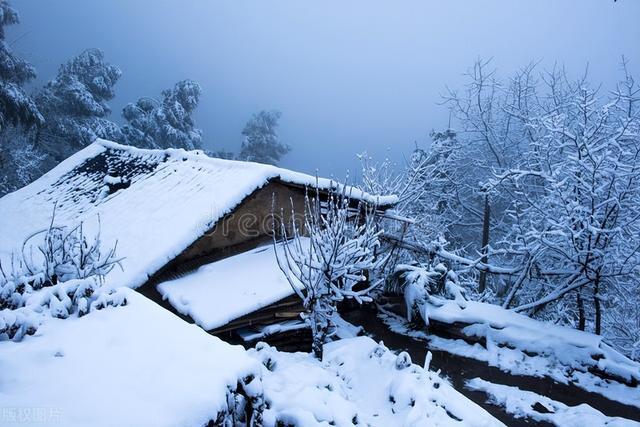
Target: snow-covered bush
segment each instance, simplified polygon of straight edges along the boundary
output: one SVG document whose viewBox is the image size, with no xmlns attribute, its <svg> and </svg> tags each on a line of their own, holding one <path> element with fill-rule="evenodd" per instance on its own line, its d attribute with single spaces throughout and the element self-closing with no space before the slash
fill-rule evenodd
<svg viewBox="0 0 640 427">
<path fill-rule="evenodd" d="M 119 262 L 115 254 L 117 245 L 104 252 L 101 246 L 100 231 L 94 236 L 92 241 L 84 234 L 83 222 L 72 228 L 54 226 L 53 219 L 50 226 L 46 231 L 36 233 L 29 237 L 23 245 L 23 257 L 27 271 L 33 274 L 37 272 L 43 264 L 34 265 L 31 241 L 43 235 L 42 242 L 37 247 L 44 261 L 44 267 L 45 281 L 55 284 L 59 281 L 66 281 L 72 279 L 82 279 L 90 277 L 104 278 Z M 29 255 L 24 251 L 28 246 L 30 250 Z"/>
<path fill-rule="evenodd" d="M 386 285 L 388 291 L 403 294 L 405 301 L 408 321 L 413 322 L 421 319 L 425 325 L 429 326 L 429 307 L 440 307 L 448 300 L 453 300 L 462 308 L 466 306 L 465 289 L 459 285 L 456 273 L 441 262 L 435 265 L 415 264 L 414 265 L 404 264 L 397 265 L 393 274 L 389 278 Z"/>
<path fill-rule="evenodd" d="M 249 356 L 262 363 L 262 382 L 265 403 L 264 424 L 271 426 L 332 425 L 343 426 L 497 426 L 501 424 L 482 409 L 461 395 L 436 373 L 414 363 L 407 353 L 394 354 L 382 342 L 377 343 L 368 337 L 355 337 L 336 341 L 326 344 L 322 362 L 308 354 L 281 352 L 263 343 L 248 351 Z"/>
<path fill-rule="evenodd" d="M 259 375 L 250 374 L 239 380 L 235 389 L 229 388 L 227 392 L 227 406 L 225 410 L 220 412 L 214 422 L 209 424 L 212 426 L 235 427 L 261 427 L 263 424 L 263 416 L 265 408 L 265 403 L 263 389 L 262 379 Z"/>
<path fill-rule="evenodd" d="M 116 257 L 116 246 L 103 253 L 99 233 L 90 241 L 84 233 L 82 223 L 74 227 L 54 226 L 55 214 L 48 229 L 33 234 L 26 239 L 22 246 L 22 253 L 12 258 L 11 269 L 6 271 L 0 263 L 0 339 L 10 339 L 19 340 L 25 335 L 34 334 L 44 316 L 66 318 L 73 314 L 82 316 L 95 309 L 126 304 L 126 298 L 117 291 L 103 287 L 103 279 L 119 261 Z"/>
<path fill-rule="evenodd" d="M 85 279 L 71 280 L 47 287 L 35 292 L 22 294 L 24 304 L 12 309 L 7 308 L 0 310 L 0 340 L 8 339 L 20 340 L 26 335 L 34 334 L 45 317 L 52 317 L 64 319 L 74 315 L 80 317 L 94 310 L 99 310 L 108 306 L 117 306 L 126 305 L 127 301 L 123 293 L 113 289 L 103 288 L 98 278 L 92 277 Z"/>
<path fill-rule="evenodd" d="M 281 256 L 276 249 L 277 262 L 296 294 L 302 299 L 304 308 L 303 316 L 310 326 L 313 338 L 312 349 L 317 358 L 322 359 L 322 346 L 334 332 L 333 317 L 337 310 L 337 302 L 349 297 L 359 302 L 370 301 L 369 292 L 381 282 L 368 283 L 368 274 L 376 270 L 386 259 L 378 253 L 380 244 L 378 239 L 383 231 L 377 229 L 375 222 L 375 207 L 361 203 L 355 208 L 350 207 L 350 200 L 346 194 L 336 193 L 329 194 L 326 202 L 321 201 L 320 192 L 316 191 L 315 198 L 306 197 L 304 220 L 302 227 L 295 223 L 295 212 L 291 214 L 292 222 L 289 228 L 283 221 L 280 225 L 283 237 L 283 250 Z M 291 230 L 292 236 L 288 236 L 288 229 Z M 288 237 L 294 237 L 289 242 Z"/>
</svg>

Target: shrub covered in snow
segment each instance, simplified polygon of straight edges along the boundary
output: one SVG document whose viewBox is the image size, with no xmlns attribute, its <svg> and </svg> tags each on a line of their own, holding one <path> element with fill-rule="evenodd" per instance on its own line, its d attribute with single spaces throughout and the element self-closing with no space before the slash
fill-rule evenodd
<svg viewBox="0 0 640 427">
<path fill-rule="evenodd" d="M 34 334 L 45 315 L 57 318 L 66 318 L 73 314 L 82 316 L 95 309 L 126 304 L 126 298 L 116 291 L 102 287 L 104 277 L 119 261 L 116 257 L 115 246 L 104 253 L 101 247 L 99 232 L 91 241 L 84 233 L 82 224 L 71 228 L 54 226 L 55 214 L 48 229 L 33 234 L 22 244 L 22 253 L 13 257 L 11 269 L 7 271 L 0 264 L 0 340 L 7 339 L 19 340 L 26 335 Z"/>
<path fill-rule="evenodd" d="M 261 427 L 263 424 L 263 416 L 265 405 L 262 382 L 262 377 L 252 373 L 240 378 L 235 388 L 227 386 L 226 407 L 219 412 L 213 424 L 209 423 L 211 425 L 229 427 L 234 426 Z"/>
<path fill-rule="evenodd" d="M 265 403 L 264 426 L 293 425 L 300 426 L 315 425 L 327 425 L 350 426 L 356 425 L 389 426 L 429 425 L 436 426 L 497 426 L 501 424 L 482 409 L 461 395 L 435 373 L 413 363 L 407 353 L 396 354 L 386 348 L 383 343 L 376 343 L 368 337 L 357 337 L 333 342 L 326 345 L 322 362 L 305 353 L 283 353 L 263 343 L 258 344 L 254 350 L 249 350 L 249 355 L 262 363 L 262 381 Z"/>
<path fill-rule="evenodd" d="M 436 265 L 404 264 L 397 265 L 393 274 L 387 280 L 387 290 L 403 294 L 405 299 L 408 321 L 413 322 L 421 320 L 428 326 L 429 322 L 429 312 L 430 308 L 440 307 L 449 300 L 453 300 L 463 309 L 466 305 L 466 300 L 464 296 L 464 288 L 458 284 L 456 273 L 448 268 L 442 263 L 437 263 Z"/>
</svg>

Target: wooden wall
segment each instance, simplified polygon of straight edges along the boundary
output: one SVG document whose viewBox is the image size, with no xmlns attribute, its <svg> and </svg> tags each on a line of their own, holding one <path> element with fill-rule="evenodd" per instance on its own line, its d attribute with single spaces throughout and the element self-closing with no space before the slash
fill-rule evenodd
<svg viewBox="0 0 640 427">
<path fill-rule="evenodd" d="M 245 251 L 264 242 L 271 240 L 272 236 L 272 211 L 274 206 L 276 215 L 283 215 L 285 224 L 291 224 L 292 201 L 296 216 L 304 214 L 304 189 L 287 186 L 278 182 L 272 182 L 257 190 L 246 198 L 237 209 L 219 220 L 215 226 L 192 244 L 173 261 L 172 265 L 179 265 L 191 262 L 213 254 L 220 254 L 217 258 L 221 258 Z"/>
<path fill-rule="evenodd" d="M 292 209 L 295 213 L 298 226 L 302 228 L 305 209 L 305 187 L 274 181 L 248 195 L 236 209 L 219 220 L 215 226 L 195 241 L 172 261 L 151 277 L 138 291 L 175 313 L 179 314 L 160 295 L 156 288 L 157 284 L 163 281 L 195 269 L 199 266 L 247 251 L 272 240 L 273 213 L 279 215 L 289 227 L 287 233 L 290 237 L 293 231 L 290 229 Z M 292 295 L 280 301 L 236 319 L 228 324 L 209 332 L 231 342 L 239 341 L 236 331 L 240 328 L 252 325 L 266 325 L 285 320 L 297 318 L 302 310 L 302 304 L 297 295 Z M 285 332 L 263 339 L 282 349 L 293 351 L 310 349 L 310 334 L 308 329 Z M 320 193 L 320 199 L 326 199 L 327 193 Z M 192 322 L 188 316 L 180 316 L 186 320 Z M 357 200 L 352 200 L 353 205 L 357 208 Z M 315 197 L 315 193 L 310 193 L 309 197 Z"/>
</svg>

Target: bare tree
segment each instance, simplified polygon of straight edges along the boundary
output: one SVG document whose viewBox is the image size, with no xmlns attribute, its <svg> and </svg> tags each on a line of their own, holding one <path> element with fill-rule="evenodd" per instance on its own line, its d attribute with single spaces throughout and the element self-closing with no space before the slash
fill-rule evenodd
<svg viewBox="0 0 640 427">
<path fill-rule="evenodd" d="M 344 193 L 330 193 L 326 201 L 322 201 L 320 193 L 317 189 L 313 199 L 306 195 L 305 202 L 304 222 L 300 228 L 293 219 L 289 227 L 282 220 L 280 226 L 283 236 L 281 250 L 274 233 L 274 242 L 278 265 L 283 272 L 294 291 L 302 300 L 304 309 L 303 318 L 310 326 L 313 339 L 312 350 L 317 359 L 322 359 L 323 344 L 330 338 L 334 331 L 333 317 L 337 314 L 337 303 L 346 298 L 352 298 L 359 302 L 370 301 L 369 294 L 381 281 L 369 282 L 368 275 L 384 262 L 385 258 L 378 253 L 380 231 L 375 228 L 375 206 L 359 203 L 356 208 L 350 208 L 350 198 Z M 296 218 L 296 213 L 292 212 L 291 218 Z"/>
<path fill-rule="evenodd" d="M 640 130 L 640 91 L 623 60 L 623 78 L 613 91 L 606 93 L 590 85 L 587 71 L 575 81 L 561 68 L 539 72 L 533 63 L 519 70 L 509 79 L 499 79 L 494 71 L 488 71 L 488 62 L 477 62 L 469 73 L 469 82 L 463 91 L 449 91 L 445 99 L 460 131 L 434 134 L 431 149 L 418 155 L 430 160 L 422 163 L 424 171 L 405 193 L 419 195 L 406 205 L 406 214 L 416 219 L 416 226 L 405 235 L 385 235 L 385 239 L 405 249 L 408 254 L 402 262 L 444 260 L 458 275 L 458 282 L 469 291 L 477 282 L 486 283 L 487 292 L 472 296 L 495 302 L 536 317 L 591 330 L 606 337 L 623 352 L 630 354 L 640 349 L 640 319 L 636 308 L 640 289 L 637 280 L 640 269 Z M 423 223 L 435 224 L 430 230 Z"/>
<path fill-rule="evenodd" d="M 545 113 L 530 120 L 529 127 L 539 135 L 528 154 L 537 168 L 513 167 L 496 177 L 496 183 L 506 180 L 517 183 L 527 233 L 519 238 L 519 250 L 536 259 L 536 264 L 553 273 L 540 283 L 548 284 L 523 298 L 524 302 L 515 310 L 536 310 L 570 295 L 575 295 L 579 328 L 585 328 L 585 300 L 590 300 L 593 313 L 594 332 L 602 333 L 603 300 L 618 288 L 632 286 L 639 263 L 640 207 L 637 202 L 640 192 L 640 131 L 640 111 L 637 107 L 639 91 L 624 65 L 625 78 L 611 95 L 603 100 L 587 83 L 586 75 L 573 84 L 562 74 L 551 74 L 548 103 L 543 106 Z"/>
</svg>

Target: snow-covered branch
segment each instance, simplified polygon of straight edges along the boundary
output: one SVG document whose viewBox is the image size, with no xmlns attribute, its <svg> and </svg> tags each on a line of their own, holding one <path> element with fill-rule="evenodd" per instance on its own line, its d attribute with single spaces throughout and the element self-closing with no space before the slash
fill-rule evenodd
<svg viewBox="0 0 640 427">
<path fill-rule="evenodd" d="M 350 297 L 360 303 L 370 301 L 369 292 L 378 285 L 379 281 L 370 282 L 371 275 L 386 259 L 380 252 L 379 236 L 383 232 L 375 228 L 375 206 L 366 205 L 361 203 L 355 213 L 349 206 L 349 198 L 343 193 L 330 193 L 325 202 L 317 189 L 313 197 L 306 195 L 305 202 L 304 223 L 301 227 L 293 221 L 290 225 L 281 221 L 280 227 L 282 240 L 280 244 L 274 235 L 275 250 L 278 264 L 295 292 L 302 300 L 305 311 L 304 318 L 309 323 L 313 336 L 313 351 L 319 359 L 322 354 L 322 346 L 333 332 L 332 318 L 336 312 L 336 303 Z M 296 218 L 293 211 L 291 217 Z"/>
</svg>

